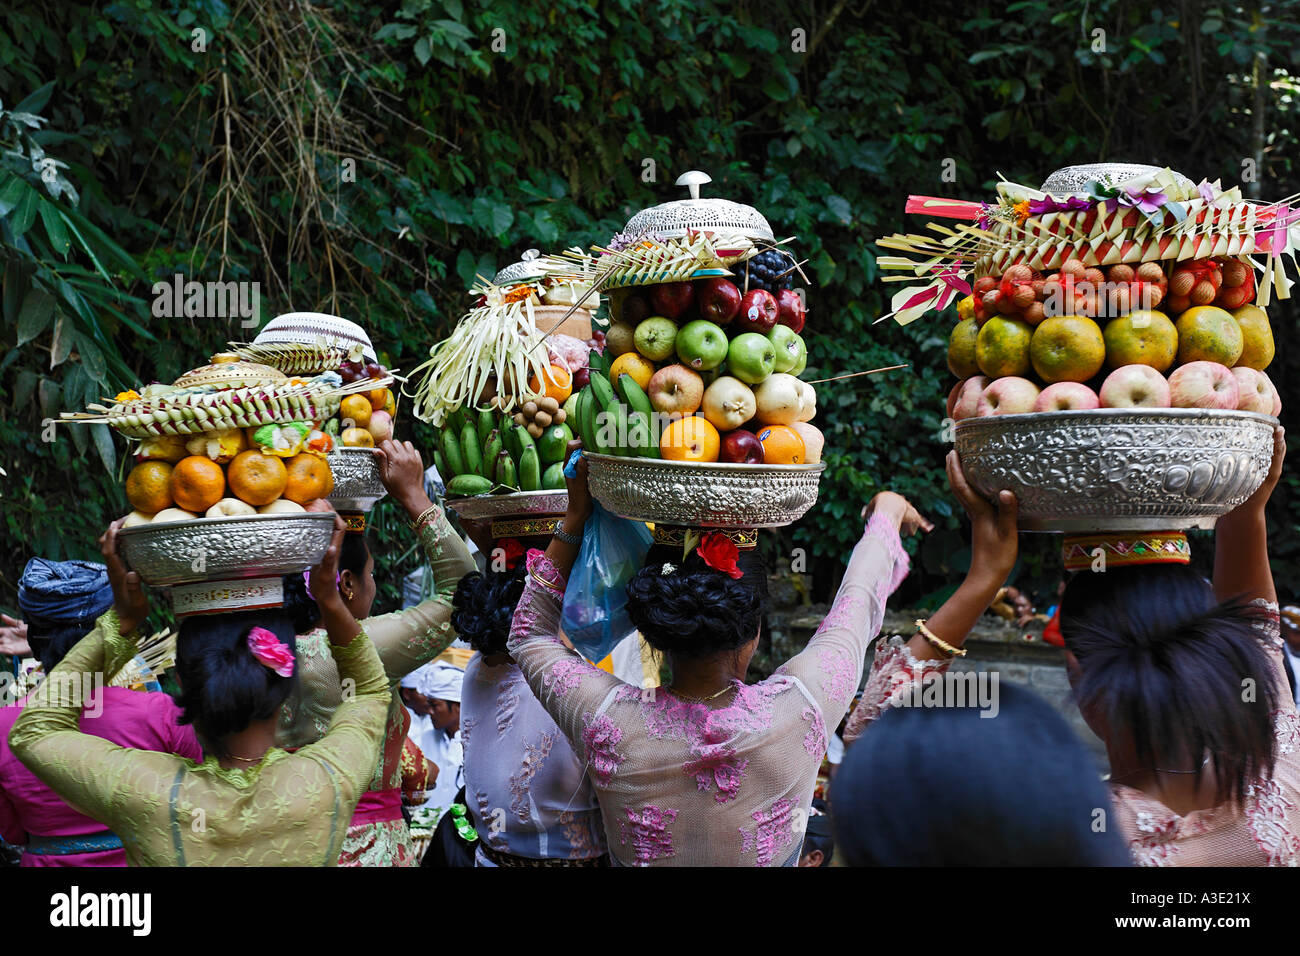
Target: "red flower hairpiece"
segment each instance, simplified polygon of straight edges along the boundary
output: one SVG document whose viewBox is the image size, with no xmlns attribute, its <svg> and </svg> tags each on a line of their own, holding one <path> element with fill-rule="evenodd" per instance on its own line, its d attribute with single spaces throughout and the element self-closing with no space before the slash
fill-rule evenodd
<svg viewBox="0 0 1300 956">
<path fill-rule="evenodd" d="M 500 540 L 498 547 L 506 557 L 506 571 L 512 571 L 519 566 L 520 558 L 524 558 L 524 546 L 517 537 L 507 537 Z"/>
<path fill-rule="evenodd" d="M 726 574 L 735 580 L 743 577 L 743 573 L 738 567 L 739 548 L 726 534 L 712 533 L 704 536 L 697 547 L 696 552 L 707 566 Z"/>
</svg>

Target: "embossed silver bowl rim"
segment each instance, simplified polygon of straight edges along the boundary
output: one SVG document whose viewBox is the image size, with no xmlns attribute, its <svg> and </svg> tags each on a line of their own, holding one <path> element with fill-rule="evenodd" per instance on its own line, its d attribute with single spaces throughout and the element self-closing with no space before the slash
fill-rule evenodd
<svg viewBox="0 0 1300 956">
<path fill-rule="evenodd" d="M 604 455 L 588 452 L 591 493 L 606 508 L 627 518 L 655 523 L 723 528 L 781 527 L 797 520 L 816 503 L 820 476 L 827 463 L 796 465 L 759 465 L 736 463 L 689 462 Z M 729 507 L 720 508 L 715 504 L 719 497 L 732 500 Z M 665 494 L 664 483 L 673 482 L 673 494 Z"/>
<path fill-rule="evenodd" d="M 264 514 L 215 518 L 203 518 L 139 525 L 118 531 L 126 564 L 139 573 L 146 584 L 156 586 L 274 576 L 300 572 L 317 565 L 327 550 L 333 533 L 334 514 L 326 511 L 291 514 Z M 203 572 L 193 570 L 199 546 L 203 551 Z"/>
<path fill-rule="evenodd" d="M 1264 480 L 1272 454 L 1275 417 L 1247 411 L 1186 408 L 1158 409 L 1111 408 L 1082 411 L 1073 410 L 964 419 L 956 423 L 953 436 L 967 477 L 978 492 L 990 496 L 1005 488 L 1020 496 L 1020 530 L 1042 532 L 1091 532 L 1166 531 L 1213 527 L 1217 519 L 1244 501 Z M 1226 452 L 1220 444 L 1207 444 L 1198 448 L 1172 442 L 1168 444 L 1107 441 L 1106 428 L 1113 428 L 1116 440 L 1124 429 L 1164 425 L 1233 429 L 1256 443 L 1257 467 L 1244 485 L 1240 473 L 1231 476 L 1235 484 L 1227 484 L 1217 471 L 1198 492 L 1167 490 L 1160 500 L 1133 496 L 1114 480 L 1102 480 L 1095 487 L 1075 489 L 1048 488 L 1025 477 L 1028 470 L 1049 468 L 1071 454 L 1093 457 L 1114 475 L 1124 466 L 1130 472 L 1166 467 L 1161 459 L 1173 454 L 1186 458 L 1178 466 L 1192 468 Z M 1003 450 L 1001 455 L 1015 459 L 1015 466 L 988 464 L 981 446 L 986 438 L 1020 436 L 1030 440 L 1025 451 Z M 1100 439 L 1074 442 L 1062 440 L 1068 425 L 1101 430 Z M 1033 502 L 1042 497 L 1049 499 L 1046 504 Z"/>
<path fill-rule="evenodd" d="M 539 491 L 451 498 L 445 499 L 446 506 L 467 520 L 479 520 L 499 518 L 556 515 L 563 515 L 568 509 L 568 493 L 563 488 Z"/>
<path fill-rule="evenodd" d="M 376 449 L 367 447 L 338 446 L 326 456 L 334 478 L 334 489 L 327 498 L 337 510 L 369 512 L 377 502 L 387 496 L 387 491 L 380 477 Z"/>
<path fill-rule="evenodd" d="M 1056 196 L 1086 195 L 1083 189 L 1088 182 L 1096 180 L 1111 185 L 1118 185 L 1135 177 L 1159 172 L 1164 167 L 1122 162 L 1107 162 L 1069 166 L 1058 169 L 1051 173 L 1040 187 L 1040 191 Z M 1186 188 L 1190 188 L 1195 184 L 1183 174 L 1174 171 L 1175 178 Z"/>
</svg>

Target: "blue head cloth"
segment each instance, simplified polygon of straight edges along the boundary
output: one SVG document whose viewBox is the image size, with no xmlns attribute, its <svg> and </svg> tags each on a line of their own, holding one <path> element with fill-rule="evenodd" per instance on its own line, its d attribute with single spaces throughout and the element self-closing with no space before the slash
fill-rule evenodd
<svg viewBox="0 0 1300 956">
<path fill-rule="evenodd" d="M 24 619 L 39 626 L 63 625 L 90 628 L 98 617 L 113 605 L 113 596 L 106 568 L 100 564 L 83 561 L 57 562 L 38 557 L 28 562 L 18 584 L 18 604 Z"/>
</svg>

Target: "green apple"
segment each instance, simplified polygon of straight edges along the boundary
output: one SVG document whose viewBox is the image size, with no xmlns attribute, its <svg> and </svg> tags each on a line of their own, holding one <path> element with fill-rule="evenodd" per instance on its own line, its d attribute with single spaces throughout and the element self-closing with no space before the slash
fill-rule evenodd
<svg viewBox="0 0 1300 956">
<path fill-rule="evenodd" d="M 678 331 L 676 324 L 670 319 L 660 316 L 652 316 L 645 319 L 637 325 L 634 336 L 635 349 L 644 357 L 654 362 L 661 362 L 674 354 L 674 344 Z"/>
<path fill-rule="evenodd" d="M 797 376 L 803 373 L 807 366 L 807 357 L 806 348 L 794 366 L 788 370 L 788 373 Z"/>
<path fill-rule="evenodd" d="M 728 367 L 732 376 L 750 385 L 757 385 L 773 373 L 776 356 L 776 351 L 771 340 L 765 335 L 753 331 L 736 336 L 730 343 L 727 358 Z"/>
<path fill-rule="evenodd" d="M 702 372 L 717 368 L 728 356 L 728 341 L 722 328 L 714 323 L 706 320 L 694 320 L 681 328 L 676 336 L 675 347 L 679 359 L 693 371 Z"/>
<path fill-rule="evenodd" d="M 546 428 L 536 442 L 539 456 L 543 463 L 559 462 L 564 459 L 568 443 L 573 440 L 573 433 L 567 423 L 552 424 Z"/>
<path fill-rule="evenodd" d="M 806 359 L 806 347 L 800 335 L 795 332 L 788 326 L 778 324 L 767 335 L 774 348 L 776 356 L 774 366 L 774 372 L 789 372 L 801 360 Z"/>
<path fill-rule="evenodd" d="M 575 387 L 568 399 L 560 406 L 566 411 L 566 418 L 570 421 L 576 421 L 574 416 L 577 412 L 577 402 L 581 390 Z"/>
</svg>

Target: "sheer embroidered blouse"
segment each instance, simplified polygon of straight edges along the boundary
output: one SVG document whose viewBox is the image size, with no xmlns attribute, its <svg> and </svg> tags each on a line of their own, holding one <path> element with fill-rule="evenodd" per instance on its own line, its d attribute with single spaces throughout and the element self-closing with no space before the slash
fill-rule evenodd
<svg viewBox="0 0 1300 956">
<path fill-rule="evenodd" d="M 1141 790 L 1112 782 L 1111 786 L 1114 813 L 1137 866 L 1296 866 L 1300 861 L 1300 725 L 1285 675 L 1277 605 L 1260 602 L 1271 616 L 1260 636 L 1275 666 L 1280 708 L 1274 713 L 1277 752 L 1273 777 L 1248 785 L 1244 808 L 1215 807 L 1181 816 Z M 890 695 L 931 673 L 947 670 L 949 660 L 916 660 L 900 637 L 895 637 L 879 646 L 862 700 L 847 723 L 845 738 L 848 742 L 861 735 L 889 704 Z"/>
<path fill-rule="evenodd" d="M 477 568 L 464 543 L 439 508 L 434 518 L 421 527 L 420 536 L 437 588 L 428 600 L 402 611 L 371 617 L 361 622 L 379 654 L 389 688 L 390 700 L 383 749 L 370 782 L 370 790 L 386 790 L 401 787 L 401 754 L 410 719 L 395 689 L 402 678 L 442 653 L 457 636 L 450 624 L 453 596 L 461 577 Z M 293 749 L 318 740 L 328 727 L 333 714 L 342 700 L 341 679 L 324 630 L 319 629 L 298 637 L 297 652 L 300 668 L 299 684 L 282 709 L 276 744 Z"/>
<path fill-rule="evenodd" d="M 353 696 L 337 708 L 323 739 L 292 754 L 272 748 L 260 763 L 247 769 L 224 769 L 212 755 L 201 762 L 172 755 L 125 748 L 78 730 L 84 677 L 115 672 L 135 653 L 132 643 L 118 634 L 115 614 L 110 610 L 29 698 L 10 735 L 10 746 L 19 759 L 66 800 L 119 835 L 131 865 L 335 866 L 352 811 L 373 773 L 390 696 L 382 665 L 364 630 L 345 648 L 333 648 L 340 675 L 356 688 Z"/>
<path fill-rule="evenodd" d="M 480 840 L 495 850 L 530 859 L 588 859 L 605 853 L 605 838 L 596 797 L 582 763 L 553 720 L 527 686 L 517 665 L 489 666 L 476 653 L 467 666 L 462 692 L 460 727 L 463 741 L 466 798 L 473 810 Z"/>
<path fill-rule="evenodd" d="M 865 649 L 881 625 L 886 600 L 907 573 L 908 559 L 893 523 L 876 514 L 854 550 L 833 607 L 806 648 L 766 680 L 752 686 L 734 680 L 731 692 L 708 702 L 691 702 L 663 689 L 642 690 L 588 664 L 557 638 L 561 597 L 530 574 L 516 612 L 509 648 L 529 685 L 584 763 L 598 797 L 611 856 L 623 865 L 748 866 L 792 865 L 797 862 L 817 772 L 827 748 L 827 728 L 836 726 L 848 708 L 862 672 Z M 558 579 L 557 571 L 540 551 L 529 554 L 529 569 Z"/>
</svg>

